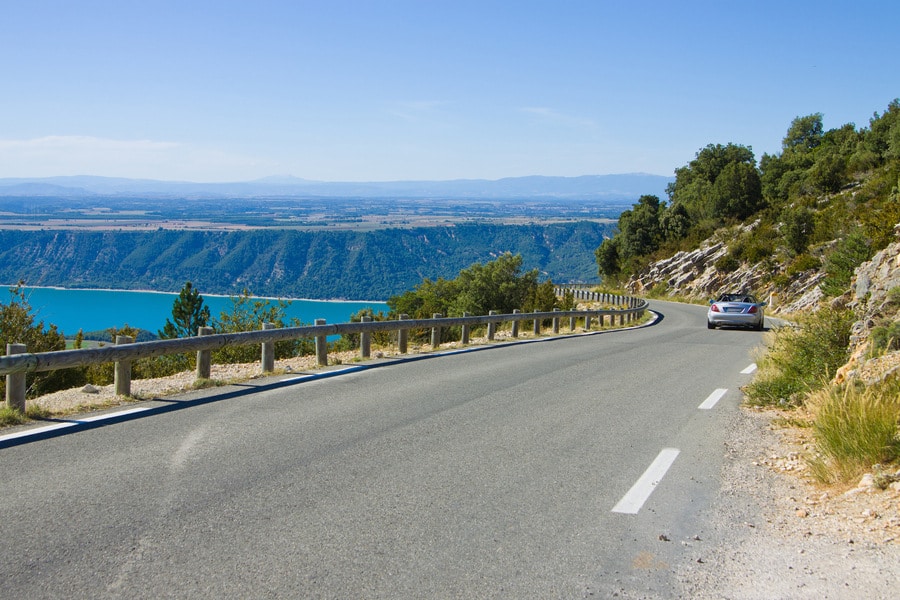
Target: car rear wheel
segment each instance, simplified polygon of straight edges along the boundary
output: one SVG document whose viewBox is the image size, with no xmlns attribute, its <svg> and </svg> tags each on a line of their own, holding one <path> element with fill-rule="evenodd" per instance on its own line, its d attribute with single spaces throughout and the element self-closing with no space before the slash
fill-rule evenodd
<svg viewBox="0 0 900 600">
<path fill-rule="evenodd" d="M 712 321 L 708 321 L 707 324 L 707 328 L 710 329 L 715 329 L 716 327 L 716 326 Z"/>
</svg>

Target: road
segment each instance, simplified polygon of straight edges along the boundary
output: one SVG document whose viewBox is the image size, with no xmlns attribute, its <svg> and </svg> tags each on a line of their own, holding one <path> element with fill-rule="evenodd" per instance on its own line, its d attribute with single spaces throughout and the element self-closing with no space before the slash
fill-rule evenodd
<svg viewBox="0 0 900 600">
<path fill-rule="evenodd" d="M 728 428 L 735 415 L 760 333 L 735 330 L 706 330 L 704 308 L 656 302 L 662 320 L 650 327 L 484 349 L 360 370 L 338 376 L 297 382 L 267 380 L 190 394 L 155 411 L 77 426 L 49 435 L 0 442 L 0 589 L 6 598 L 501 598 L 678 597 L 680 568 L 698 563 L 699 546 L 717 543 L 712 526 Z"/>
</svg>

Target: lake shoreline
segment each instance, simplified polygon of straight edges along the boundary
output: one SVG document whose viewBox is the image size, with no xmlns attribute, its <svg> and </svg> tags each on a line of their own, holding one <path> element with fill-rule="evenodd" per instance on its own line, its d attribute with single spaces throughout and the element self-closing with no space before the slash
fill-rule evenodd
<svg viewBox="0 0 900 600">
<path fill-rule="evenodd" d="M 145 289 L 100 288 L 53 286 L 41 286 L 24 284 L 22 288 L 26 290 L 31 289 L 42 289 L 64 291 L 111 292 L 134 293 L 147 293 L 178 296 L 180 291 L 171 292 Z M 250 295 L 256 299 L 295 302 L 360 303 L 386 304 L 387 300 L 365 300 L 341 299 L 297 298 Z M 232 298 L 240 297 L 240 294 L 229 294 L 201 293 L 201 297 Z M 0 284 L 0 286 L 10 289 L 16 288 L 19 284 Z"/>
<path fill-rule="evenodd" d="M 160 331 L 172 316 L 173 305 L 179 293 L 169 292 L 111 289 L 68 288 L 56 286 L 23 286 L 22 290 L 36 320 L 55 327 L 69 336 L 80 330 L 84 332 L 94 332 L 127 326 L 152 332 Z M 249 296 L 252 303 L 269 303 L 269 307 L 280 313 L 286 322 L 294 321 L 308 325 L 323 318 L 329 323 L 344 323 L 363 310 L 370 309 L 376 312 L 388 312 L 389 308 L 385 302 L 280 298 Z M 240 296 L 211 294 L 201 294 L 213 318 L 232 313 Z M 254 310 L 252 304 L 241 309 Z M 8 286 L 12 291 L 17 286 Z"/>
</svg>

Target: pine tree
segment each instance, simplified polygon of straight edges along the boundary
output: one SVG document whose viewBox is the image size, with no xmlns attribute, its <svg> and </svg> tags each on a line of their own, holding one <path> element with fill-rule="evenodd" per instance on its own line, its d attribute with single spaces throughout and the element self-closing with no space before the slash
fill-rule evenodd
<svg viewBox="0 0 900 600">
<path fill-rule="evenodd" d="M 197 335 L 199 327 L 206 326 L 210 320 L 210 311 L 208 307 L 204 306 L 203 299 L 198 290 L 194 289 L 190 281 L 187 281 L 178 296 L 173 303 L 172 316 L 174 323 L 167 318 L 164 328 L 159 333 L 160 338 L 167 339 L 187 337 L 192 337 Z"/>
</svg>

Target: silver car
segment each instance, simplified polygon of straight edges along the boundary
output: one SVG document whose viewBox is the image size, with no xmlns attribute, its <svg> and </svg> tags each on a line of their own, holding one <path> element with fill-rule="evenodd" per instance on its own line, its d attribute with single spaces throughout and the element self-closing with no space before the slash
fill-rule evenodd
<svg viewBox="0 0 900 600">
<path fill-rule="evenodd" d="M 738 293 L 723 294 L 716 300 L 710 300 L 710 305 L 707 314 L 707 326 L 710 330 L 720 326 L 750 327 L 759 331 L 763 329 L 764 321 L 764 312 L 765 302 L 758 302 L 753 295 Z"/>
</svg>

